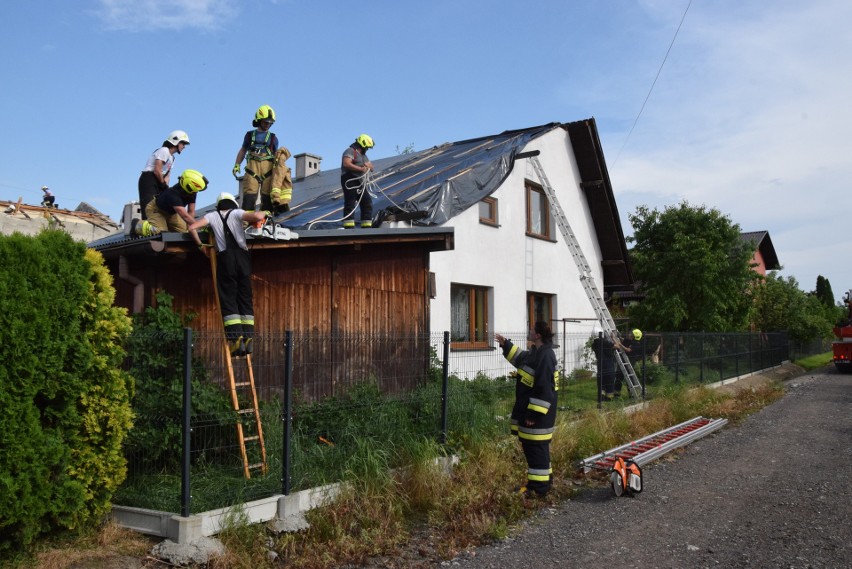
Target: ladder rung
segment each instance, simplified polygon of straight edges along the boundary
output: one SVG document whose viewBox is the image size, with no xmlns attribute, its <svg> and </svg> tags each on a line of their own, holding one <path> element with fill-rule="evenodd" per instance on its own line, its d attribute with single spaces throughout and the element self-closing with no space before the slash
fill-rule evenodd
<svg viewBox="0 0 852 569">
<path fill-rule="evenodd" d="M 252 469 L 264 468 L 264 463 L 260 463 L 249 464 L 247 467 L 247 468 Z"/>
<path fill-rule="evenodd" d="M 255 436 L 257 435 L 253 436 L 244 437 L 244 442 L 252 442 L 257 441 L 259 440 L 259 436 Z"/>
<path fill-rule="evenodd" d="M 256 411 L 252 408 L 245 408 L 243 409 L 239 409 L 236 411 L 240 414 L 252 414 Z"/>
<path fill-rule="evenodd" d="M 249 382 L 238 382 L 234 384 L 236 388 L 237 387 L 246 387 L 251 385 L 251 383 Z"/>
</svg>

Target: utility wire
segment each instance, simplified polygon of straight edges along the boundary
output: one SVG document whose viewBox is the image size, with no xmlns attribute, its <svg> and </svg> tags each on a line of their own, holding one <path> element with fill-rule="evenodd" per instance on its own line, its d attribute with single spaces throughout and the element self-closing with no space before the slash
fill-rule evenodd
<svg viewBox="0 0 852 569">
<path fill-rule="evenodd" d="M 685 10 L 668 48 L 650 88 L 634 121 L 628 133 L 622 146 L 613 162 L 613 166 L 617 163 L 620 156 L 627 144 L 632 133 L 635 128 L 642 113 L 649 99 L 657 81 L 666 62 L 692 2 L 692 0 L 690 0 Z"/>
</svg>

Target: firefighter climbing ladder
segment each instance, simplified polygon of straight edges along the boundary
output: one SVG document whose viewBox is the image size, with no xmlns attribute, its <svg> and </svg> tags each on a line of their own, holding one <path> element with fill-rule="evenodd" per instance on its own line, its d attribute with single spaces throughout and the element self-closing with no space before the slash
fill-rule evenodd
<svg viewBox="0 0 852 569">
<path fill-rule="evenodd" d="M 701 417 L 697 417 L 637 440 L 590 457 L 579 462 L 585 473 L 593 469 L 610 471 L 619 457 L 625 460 L 631 460 L 640 467 L 667 453 L 705 436 L 721 428 L 727 424 L 727 419 L 713 419 Z"/>
<path fill-rule="evenodd" d="M 538 159 L 539 150 L 516 154 L 515 159 L 529 159 L 548 199 L 551 211 L 580 273 L 580 281 L 595 312 L 602 325 L 604 334 L 611 337 L 617 330 L 613 319 L 595 283 L 592 271 L 584 255 L 563 211 L 554 191 Z M 638 398 L 641 394 L 641 387 L 636 374 L 625 352 L 618 349 L 614 349 L 615 358 L 622 373 L 632 396 Z"/>
<path fill-rule="evenodd" d="M 257 393 L 254 379 L 251 353 L 240 356 L 232 356 L 227 338 L 223 338 L 223 347 L 232 405 L 238 415 L 236 426 L 243 467 L 244 477 L 250 480 L 252 471 L 259 470 L 263 476 L 267 471 L 267 460 L 261 419 L 259 410 Z M 214 244 L 210 256 L 216 305 L 220 307 L 217 283 L 217 268 L 216 249 Z M 235 369 L 235 362 L 245 362 L 244 370 Z M 215 239 L 211 231 L 210 238 L 212 245 Z M 240 377 L 236 377 L 238 370 Z"/>
</svg>

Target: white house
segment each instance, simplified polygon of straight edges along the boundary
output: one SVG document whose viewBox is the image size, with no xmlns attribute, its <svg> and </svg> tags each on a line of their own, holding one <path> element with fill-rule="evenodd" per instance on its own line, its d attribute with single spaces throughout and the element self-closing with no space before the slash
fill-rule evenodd
<svg viewBox="0 0 852 569">
<path fill-rule="evenodd" d="M 483 370 L 476 360 L 476 352 L 494 349 L 493 333 L 511 334 L 520 341 L 532 321 L 547 320 L 558 334 L 564 359 L 574 361 L 594 326 L 596 315 L 580 282 L 579 271 L 562 236 L 549 211 L 547 200 L 529 159 L 514 159 L 519 153 L 538 150 L 538 158 L 592 271 L 599 291 L 607 298 L 614 292 L 633 288 L 626 246 L 594 119 L 567 123 L 556 123 L 446 144 L 416 153 L 378 160 L 370 187 L 374 197 L 374 222 L 379 228 L 359 231 L 385 232 L 403 227 L 442 226 L 454 228 L 454 250 L 431 256 L 428 264 L 434 284 L 430 309 L 431 332 L 451 331 L 451 350 L 471 353 L 470 373 Z M 320 173 L 318 163 L 294 187 L 294 209 L 278 221 L 299 231 L 338 228 L 343 211 L 338 169 Z"/>
</svg>

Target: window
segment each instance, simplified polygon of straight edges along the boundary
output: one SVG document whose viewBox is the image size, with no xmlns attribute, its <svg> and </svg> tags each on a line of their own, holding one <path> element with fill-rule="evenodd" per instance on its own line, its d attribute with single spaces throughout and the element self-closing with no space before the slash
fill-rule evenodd
<svg viewBox="0 0 852 569">
<path fill-rule="evenodd" d="M 554 240 L 552 232 L 553 225 L 551 218 L 549 204 L 546 196 L 542 188 L 536 184 L 526 181 L 527 210 L 527 235 L 550 240 Z"/>
<path fill-rule="evenodd" d="M 497 199 L 492 197 L 487 197 L 479 202 L 479 211 L 480 223 L 494 226 L 498 226 L 498 214 Z"/>
<path fill-rule="evenodd" d="M 456 284 L 451 284 L 451 348 L 491 348 L 488 338 L 488 328 L 489 300 L 490 294 L 488 288 Z"/>
<path fill-rule="evenodd" d="M 527 297 L 527 309 L 530 329 L 536 321 L 543 321 L 551 324 L 553 317 L 553 307 L 554 295 L 532 292 L 528 292 Z"/>
</svg>

